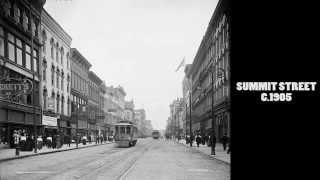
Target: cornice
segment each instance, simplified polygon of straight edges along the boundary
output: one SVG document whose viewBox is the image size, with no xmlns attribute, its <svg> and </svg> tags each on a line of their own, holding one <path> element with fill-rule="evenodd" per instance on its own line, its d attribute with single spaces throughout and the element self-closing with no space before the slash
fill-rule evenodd
<svg viewBox="0 0 320 180">
<path fill-rule="evenodd" d="M 70 35 L 66 33 L 66 32 L 54 19 L 44 8 L 41 15 L 42 21 L 42 25 L 44 25 L 49 29 L 56 35 L 66 44 L 69 46 L 71 46 L 72 39 Z"/>
</svg>

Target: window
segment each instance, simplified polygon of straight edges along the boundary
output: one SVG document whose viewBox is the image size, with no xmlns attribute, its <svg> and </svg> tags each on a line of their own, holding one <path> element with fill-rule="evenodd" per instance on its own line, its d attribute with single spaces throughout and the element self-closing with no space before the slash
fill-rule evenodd
<svg viewBox="0 0 320 180">
<path fill-rule="evenodd" d="M 57 95 L 57 113 L 61 112 L 60 111 L 60 107 L 58 106 L 60 106 L 60 102 L 59 101 L 60 97 L 61 96 Z"/>
<path fill-rule="evenodd" d="M 62 46 L 60 52 L 61 50 L 61 63 L 63 66 L 63 62 L 64 50 Z"/>
<path fill-rule="evenodd" d="M 66 115 L 70 115 L 69 114 L 70 110 L 69 112 L 70 106 L 70 99 L 68 97 L 67 104 L 67 111 Z"/>
<path fill-rule="evenodd" d="M 64 89 L 64 85 L 63 81 L 64 79 L 64 75 L 62 71 L 61 82 L 61 88 L 62 92 Z"/>
<path fill-rule="evenodd" d="M 54 66 L 52 66 L 51 73 L 51 78 L 52 86 L 54 86 L 54 76 L 55 70 Z"/>
<path fill-rule="evenodd" d="M 130 127 L 126 127 L 126 133 L 129 134 L 130 134 Z"/>
<path fill-rule="evenodd" d="M 50 41 L 51 49 L 51 58 L 54 59 L 54 40 L 52 37 Z"/>
<path fill-rule="evenodd" d="M 31 49 L 29 45 L 26 45 L 25 47 L 26 49 L 26 53 L 25 66 L 27 69 L 31 70 Z"/>
<path fill-rule="evenodd" d="M 56 43 L 56 62 L 59 62 L 59 45 L 60 44 Z"/>
<path fill-rule="evenodd" d="M 42 48 L 44 54 L 46 54 L 46 43 L 47 37 L 46 32 L 44 29 L 42 32 L 42 40 L 43 48 L 42 46 L 43 50 Z"/>
<path fill-rule="evenodd" d="M 8 33 L 8 56 L 9 60 L 13 61 L 14 63 L 15 59 L 15 47 L 14 43 L 15 45 L 14 36 L 12 34 Z"/>
<path fill-rule="evenodd" d="M 33 58 L 34 56 L 33 63 L 33 70 L 34 72 L 38 72 L 38 52 L 39 51 L 35 50 L 33 52 Z"/>
<path fill-rule="evenodd" d="M 70 65 L 69 67 L 69 53 L 68 51 L 66 56 L 67 60 L 67 67 L 69 70 Z"/>
<path fill-rule="evenodd" d="M 45 111 L 47 108 L 47 89 L 44 89 L 43 94 L 43 107 Z"/>
<path fill-rule="evenodd" d="M 4 32 L 2 27 L 0 27 L 0 56 L 4 56 Z"/>
<path fill-rule="evenodd" d="M 47 65 L 45 57 L 43 60 L 43 72 L 42 73 L 43 81 L 46 81 L 46 71 Z"/>
<path fill-rule="evenodd" d="M 56 83 L 56 87 L 59 88 L 59 69 L 57 69 Z"/>
<path fill-rule="evenodd" d="M 22 62 L 23 57 L 22 55 L 23 51 L 22 47 L 22 43 L 20 39 L 16 38 L 16 43 L 17 47 L 16 51 L 17 57 L 17 64 L 22 66 L 23 64 L 23 60 Z"/>
<path fill-rule="evenodd" d="M 62 96 L 61 103 L 61 114 L 64 114 L 64 96 Z"/>
<path fill-rule="evenodd" d="M 120 129 L 120 133 L 123 134 L 125 133 L 125 127 L 121 126 Z"/>
</svg>

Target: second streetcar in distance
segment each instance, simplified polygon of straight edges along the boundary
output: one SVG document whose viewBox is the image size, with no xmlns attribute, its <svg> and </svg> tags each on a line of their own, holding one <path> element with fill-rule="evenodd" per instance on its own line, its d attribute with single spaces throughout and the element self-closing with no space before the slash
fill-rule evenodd
<svg viewBox="0 0 320 180">
<path fill-rule="evenodd" d="M 160 132 L 157 130 L 153 130 L 152 135 L 153 139 L 159 139 L 160 137 Z"/>
</svg>

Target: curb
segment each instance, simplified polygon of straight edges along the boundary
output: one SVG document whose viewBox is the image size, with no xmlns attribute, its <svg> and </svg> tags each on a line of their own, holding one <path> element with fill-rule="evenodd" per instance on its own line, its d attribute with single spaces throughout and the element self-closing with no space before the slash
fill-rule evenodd
<svg viewBox="0 0 320 180">
<path fill-rule="evenodd" d="M 108 142 L 110 143 L 101 144 L 97 144 L 89 146 L 84 146 L 76 148 L 65 149 L 52 151 L 38 153 L 26 155 L 12 157 L 8 158 L 0 159 L 0 163 L 12 160 L 21 159 L 34 156 L 44 155 L 54 153 L 66 151 L 81 149 L 86 148 L 98 146 L 103 145 L 111 144 L 114 142 Z"/>
<path fill-rule="evenodd" d="M 222 163 L 224 163 L 228 165 L 232 164 L 231 163 L 220 159 L 216 158 L 213 156 L 205 153 L 197 149 L 191 148 L 193 150 L 202 154 L 202 155 L 206 155 L 207 156 L 211 159 L 217 160 L 218 161 Z M 180 144 L 186 147 L 190 148 L 190 146 L 188 146 L 185 144 L 179 142 L 179 144 Z"/>
</svg>

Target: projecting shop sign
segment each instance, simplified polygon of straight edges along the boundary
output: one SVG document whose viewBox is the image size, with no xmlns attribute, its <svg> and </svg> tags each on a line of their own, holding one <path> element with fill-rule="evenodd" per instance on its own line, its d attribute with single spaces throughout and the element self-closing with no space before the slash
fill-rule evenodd
<svg viewBox="0 0 320 180">
<path fill-rule="evenodd" d="M 42 125 L 50 126 L 54 126 L 57 127 L 57 117 L 46 116 L 44 115 L 43 114 Z"/>
</svg>

